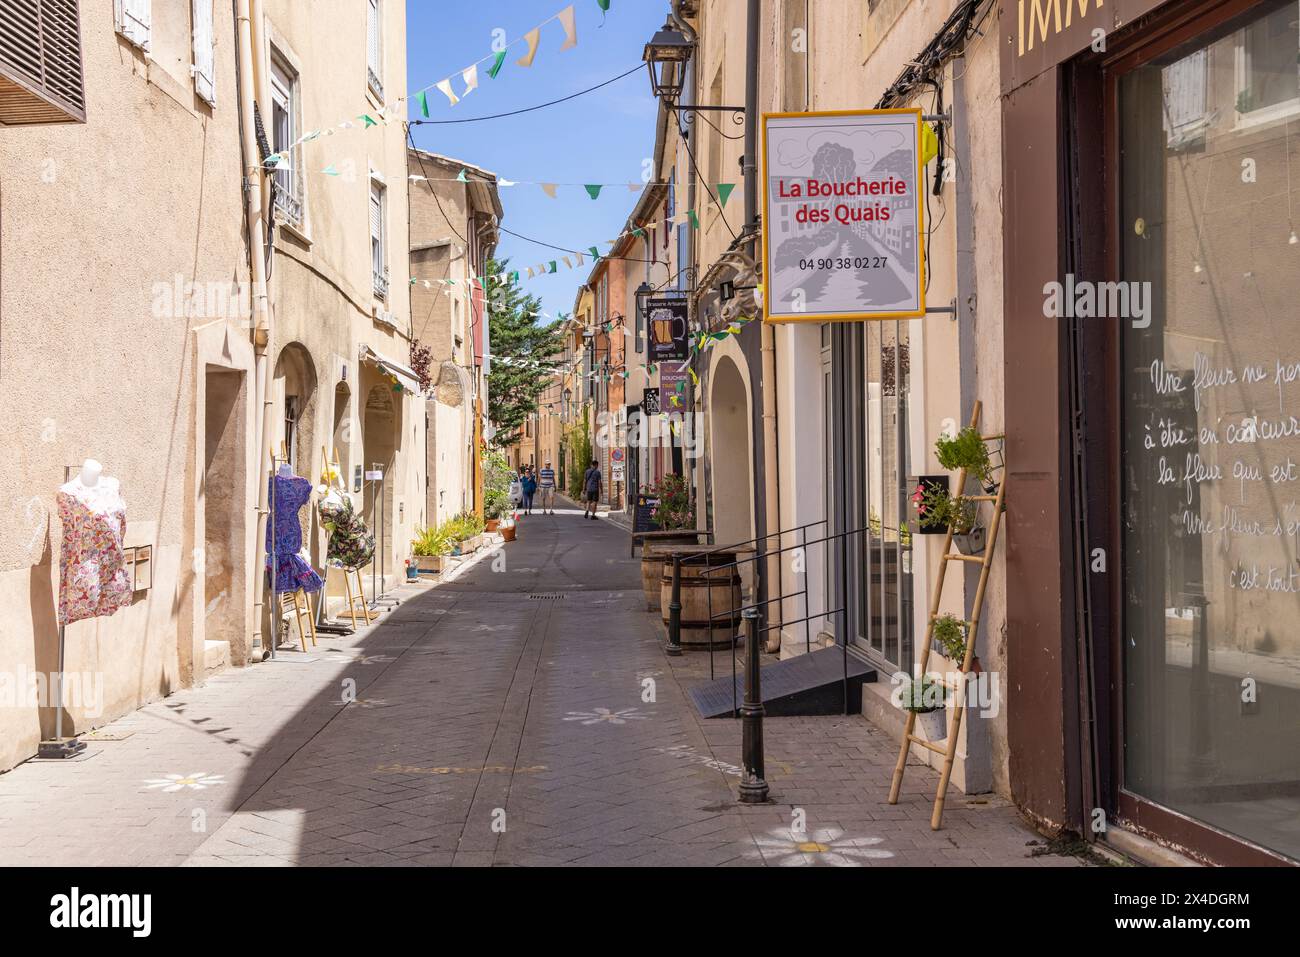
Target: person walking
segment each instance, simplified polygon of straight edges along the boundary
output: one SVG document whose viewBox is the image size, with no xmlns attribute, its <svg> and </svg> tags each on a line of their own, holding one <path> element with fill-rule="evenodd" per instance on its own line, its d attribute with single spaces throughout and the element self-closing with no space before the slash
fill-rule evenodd
<svg viewBox="0 0 1300 957">
<path fill-rule="evenodd" d="M 593 459 L 584 475 L 584 483 L 585 501 L 584 518 L 596 519 L 596 511 L 601 489 L 602 475 L 598 460 Z"/>
<path fill-rule="evenodd" d="M 531 468 L 526 468 L 522 479 L 523 493 L 523 501 L 525 514 L 531 515 L 534 497 L 538 485 L 537 480 Z"/>
<path fill-rule="evenodd" d="M 539 471 L 539 483 L 538 487 L 541 493 L 541 507 L 544 513 L 553 514 L 556 487 L 555 478 L 555 472 L 551 465 L 550 461 L 546 461 L 545 466 Z"/>
</svg>

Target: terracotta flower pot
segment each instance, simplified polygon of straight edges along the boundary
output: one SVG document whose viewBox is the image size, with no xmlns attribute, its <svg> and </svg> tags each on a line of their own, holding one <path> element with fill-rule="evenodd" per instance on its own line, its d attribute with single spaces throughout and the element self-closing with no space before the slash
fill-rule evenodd
<svg viewBox="0 0 1300 957">
<path fill-rule="evenodd" d="M 503 526 L 499 529 L 505 542 L 511 542 L 516 540 L 516 525 L 506 525 L 508 526 Z"/>
</svg>

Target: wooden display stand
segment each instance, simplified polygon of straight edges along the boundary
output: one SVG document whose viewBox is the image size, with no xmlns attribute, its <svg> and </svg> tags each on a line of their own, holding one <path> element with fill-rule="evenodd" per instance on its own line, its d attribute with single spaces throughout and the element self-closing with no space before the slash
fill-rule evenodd
<svg viewBox="0 0 1300 957">
<path fill-rule="evenodd" d="M 1004 504 L 1007 474 L 1004 455 L 1002 478 L 995 495 L 971 495 L 963 497 L 970 501 L 993 504 L 986 545 L 982 557 L 953 551 L 953 532 L 950 526 L 946 534 L 944 550 L 933 592 L 917 680 L 925 681 L 930 654 L 934 624 L 940 616 L 939 609 L 946 571 L 952 561 L 978 563 L 981 569 L 970 621 L 966 622 L 966 648 L 960 668 L 960 679 L 956 686 L 941 680 L 934 682 L 953 692 L 952 718 L 943 746 L 915 734 L 916 712 L 908 711 L 888 800 L 889 804 L 897 804 L 911 744 L 916 744 L 945 757 L 934 801 L 931 823 L 932 831 L 940 828 L 946 793 L 951 777 L 958 737 L 966 704 L 967 692 L 966 676 L 972 668 L 980 617 Z M 963 467 L 958 474 L 955 495 L 961 495 L 967 483 L 967 469 Z M 970 426 L 978 429 L 982 403 L 975 401 Z M 1000 435 L 981 435 L 985 442 L 1003 439 Z"/>
<path fill-rule="evenodd" d="M 281 593 L 282 614 L 292 612 L 297 623 L 302 651 L 306 653 L 308 649 L 307 642 L 308 636 L 313 647 L 317 645 L 313 614 L 309 595 L 302 588 L 292 593 Z"/>
<path fill-rule="evenodd" d="M 344 578 L 347 608 L 347 612 L 339 617 L 350 619 L 354 628 L 360 623 L 369 625 L 373 620 L 365 598 L 362 578 L 359 568 L 355 569 L 340 568 Z M 322 472 L 322 484 L 331 485 L 342 495 L 347 495 L 347 490 L 343 483 L 341 466 L 336 446 L 333 450 L 333 460 L 328 459 L 326 448 L 322 445 L 321 450 L 323 467 Z M 326 576 L 330 569 L 327 561 L 326 566 Z M 359 605 L 361 612 L 360 616 L 356 611 Z M 328 481 L 332 474 L 334 481 Z"/>
</svg>

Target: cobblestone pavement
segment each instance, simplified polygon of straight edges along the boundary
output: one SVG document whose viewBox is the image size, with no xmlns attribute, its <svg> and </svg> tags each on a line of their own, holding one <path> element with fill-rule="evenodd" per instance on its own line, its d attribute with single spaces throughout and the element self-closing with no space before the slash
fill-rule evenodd
<svg viewBox="0 0 1300 957">
<path fill-rule="evenodd" d="M 0 777 L 0 864 L 371 865 L 995 865 L 1071 866 L 1074 858 L 1029 855 L 1034 834 L 1001 799 L 951 794 L 942 832 L 927 827 L 935 773 L 919 765 L 910 769 L 899 805 L 885 804 L 896 744 L 859 717 L 767 719 L 765 730 L 772 805 L 739 807 L 740 727 L 733 719 L 700 720 L 684 692 L 707 675 L 707 655 L 663 656 L 660 628 L 644 609 L 637 561 L 629 557 L 626 531 L 567 509 L 523 519 L 518 541 L 480 559 L 454 582 L 402 586 L 402 604 L 372 627 L 347 638 L 326 638 L 309 654 L 283 650 L 276 661 L 224 674 L 114 722 L 84 761 L 28 763 Z"/>
</svg>

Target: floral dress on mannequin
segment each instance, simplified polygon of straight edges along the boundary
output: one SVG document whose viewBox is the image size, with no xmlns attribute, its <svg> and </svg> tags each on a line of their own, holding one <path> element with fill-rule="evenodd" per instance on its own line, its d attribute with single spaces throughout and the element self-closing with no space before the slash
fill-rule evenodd
<svg viewBox="0 0 1300 957">
<path fill-rule="evenodd" d="M 318 591 L 323 586 L 323 579 L 312 567 L 303 542 L 299 511 L 311 496 L 312 486 L 307 479 L 289 474 L 276 474 L 270 480 L 270 491 L 274 496 L 274 528 L 267 526 L 267 567 L 269 568 L 273 533 L 276 568 L 274 589 L 276 593 L 294 592 L 300 589 L 310 592 Z"/>
<path fill-rule="evenodd" d="M 318 503 L 318 510 L 322 524 L 329 532 L 327 551 L 327 561 L 329 565 L 350 571 L 362 568 L 372 560 L 375 550 L 375 539 L 361 516 L 356 513 L 349 497 L 333 491 Z"/>
<path fill-rule="evenodd" d="M 83 485 L 79 479 L 74 479 L 60 488 L 56 497 L 63 532 L 60 562 L 60 586 L 58 618 L 61 625 L 85 619 L 111 615 L 132 602 L 133 585 L 125 563 L 124 542 L 126 523 L 126 506 L 120 495 L 117 480 L 104 478 L 92 486 Z"/>
</svg>

